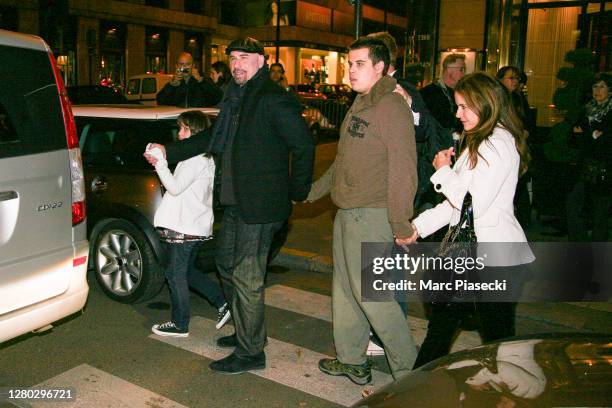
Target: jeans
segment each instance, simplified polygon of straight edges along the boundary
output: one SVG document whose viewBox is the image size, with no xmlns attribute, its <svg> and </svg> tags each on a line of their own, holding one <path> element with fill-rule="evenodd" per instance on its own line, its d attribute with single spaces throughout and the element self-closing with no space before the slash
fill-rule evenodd
<svg viewBox="0 0 612 408">
<path fill-rule="evenodd" d="M 266 339 L 264 315 L 264 283 L 267 266 L 268 255 L 275 233 L 280 230 L 285 221 L 260 224 L 247 224 L 241 219 L 238 210 L 234 205 L 225 208 L 220 232 L 217 239 L 215 261 L 221 277 L 226 298 L 231 302 L 232 317 L 235 325 L 237 345 L 234 351 L 237 357 L 246 358 L 260 355 L 263 351 Z"/>
<path fill-rule="evenodd" d="M 215 281 L 195 267 L 196 258 L 202 242 L 194 241 L 179 244 L 175 243 L 167 243 L 169 261 L 166 271 L 166 277 L 169 285 L 172 307 L 172 315 L 171 319 L 177 328 L 183 330 L 188 330 L 189 322 L 189 289 L 190 287 L 206 298 L 214 307 L 219 308 L 225 304 L 225 298 L 218 282 Z"/>
</svg>

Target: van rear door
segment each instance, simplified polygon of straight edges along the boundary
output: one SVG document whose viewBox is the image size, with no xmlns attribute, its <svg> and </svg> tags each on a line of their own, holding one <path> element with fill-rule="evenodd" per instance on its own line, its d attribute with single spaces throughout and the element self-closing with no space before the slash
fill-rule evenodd
<svg viewBox="0 0 612 408">
<path fill-rule="evenodd" d="M 74 253 L 71 200 L 71 177 L 65 129 L 57 86 L 47 50 L 39 39 L 17 44 L 13 38 L 0 31 L 0 311 L 0 315 L 56 296 L 68 289 Z"/>
</svg>

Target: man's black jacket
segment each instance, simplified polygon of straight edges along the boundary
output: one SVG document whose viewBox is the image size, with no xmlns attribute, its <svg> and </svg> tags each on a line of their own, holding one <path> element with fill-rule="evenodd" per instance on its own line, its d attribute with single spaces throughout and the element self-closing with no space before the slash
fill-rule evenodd
<svg viewBox="0 0 612 408">
<path fill-rule="evenodd" d="M 454 93 L 452 89 L 448 88 L 447 89 L 449 96 L 448 98 L 444 91 L 438 83 L 434 82 L 426 86 L 420 91 L 421 95 L 427 106 L 430 112 L 436 119 L 442 127 L 461 133 L 463 130 L 462 124 L 456 116 L 456 106 L 454 102 Z"/>
<path fill-rule="evenodd" d="M 199 82 L 192 77 L 190 77 L 189 81 L 181 80 L 178 86 L 174 86 L 168 82 L 157 95 L 156 100 L 159 105 L 166 105 L 184 107 L 208 107 L 217 106 L 223 95 L 223 91 L 208 79 L 203 79 Z"/>
<path fill-rule="evenodd" d="M 246 89 L 241 108 L 238 128 L 232 147 L 232 166 L 234 193 L 241 218 L 247 223 L 267 223 L 285 220 L 291 215 L 292 201 L 304 201 L 309 193 L 312 180 L 315 147 L 301 114 L 301 108 L 296 98 L 270 80 L 267 74 L 256 75 L 244 85 Z M 171 162 L 181 161 L 209 150 L 213 132 L 209 130 L 188 139 L 166 146 L 167 159 Z"/>
</svg>

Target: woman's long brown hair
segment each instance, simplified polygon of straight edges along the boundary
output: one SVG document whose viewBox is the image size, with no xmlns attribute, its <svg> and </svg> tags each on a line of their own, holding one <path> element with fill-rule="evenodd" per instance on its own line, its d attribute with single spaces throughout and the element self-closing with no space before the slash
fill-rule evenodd
<svg viewBox="0 0 612 408">
<path fill-rule="evenodd" d="M 499 81 L 485 73 L 474 73 L 464 77 L 456 84 L 455 91 L 463 96 L 469 108 L 479 117 L 479 121 L 475 128 L 464 132 L 461 139 L 461 145 L 468 147 L 468 156 L 471 169 L 476 166 L 479 154 L 478 149 L 481 143 L 488 141 L 496 126 L 500 126 L 508 131 L 513 135 L 516 147 L 520 157 L 520 163 L 519 176 L 527 171 L 530 156 L 526 141 L 527 135 L 511 101 L 509 93 L 505 87 Z"/>
</svg>

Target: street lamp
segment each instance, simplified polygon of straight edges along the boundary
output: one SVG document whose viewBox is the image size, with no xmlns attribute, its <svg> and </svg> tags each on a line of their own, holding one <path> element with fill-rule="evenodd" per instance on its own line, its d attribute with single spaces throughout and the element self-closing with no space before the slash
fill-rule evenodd
<svg viewBox="0 0 612 408">
<path fill-rule="evenodd" d="M 355 39 L 357 39 L 361 36 L 362 26 L 362 4 L 361 0 L 347 0 L 350 5 L 355 7 L 354 22 L 355 20 Z"/>
</svg>

